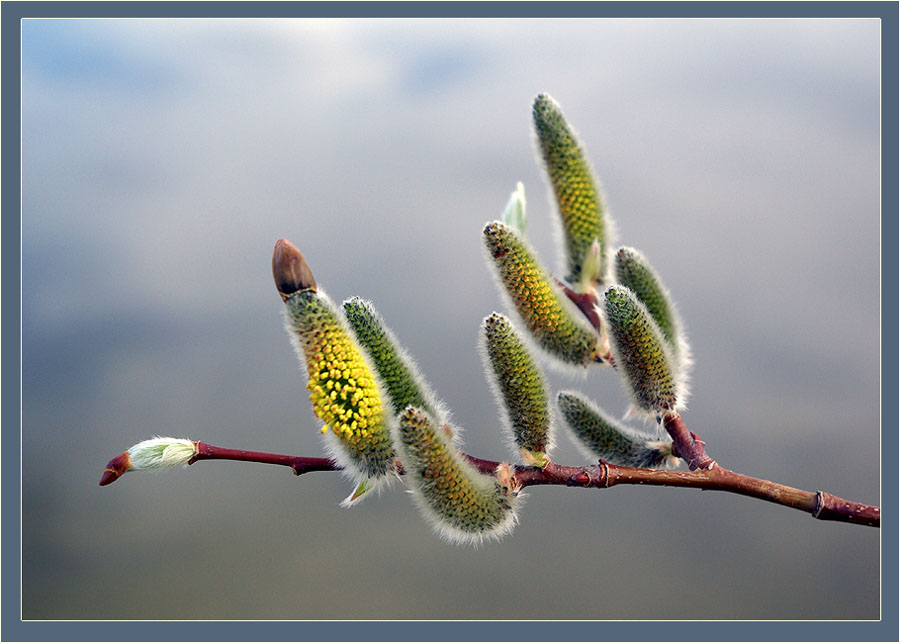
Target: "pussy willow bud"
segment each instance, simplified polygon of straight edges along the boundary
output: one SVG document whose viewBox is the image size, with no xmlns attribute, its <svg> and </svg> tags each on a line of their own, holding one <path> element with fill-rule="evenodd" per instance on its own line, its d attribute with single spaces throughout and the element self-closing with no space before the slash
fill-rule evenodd
<svg viewBox="0 0 900 643">
<path fill-rule="evenodd" d="M 516 188 L 512 193 L 507 204 L 502 217 L 502 222 L 506 225 L 515 230 L 521 235 L 525 235 L 527 219 L 526 218 L 526 201 L 525 197 L 524 186 L 522 182 L 518 182 Z"/>
<path fill-rule="evenodd" d="M 583 262 L 594 239 L 599 240 L 602 269 L 596 277 L 596 285 L 606 282 L 606 266 L 608 262 L 609 224 L 603 197 L 595 180 L 583 150 L 567 122 L 558 104 L 548 94 L 540 94 L 534 101 L 533 118 L 537 141 L 544 164 L 557 200 L 565 237 L 568 270 L 567 281 L 577 286 L 581 278 Z"/>
<path fill-rule="evenodd" d="M 497 478 L 478 471 L 462 458 L 445 433 L 436 426 L 432 418 L 420 410 L 409 408 L 401 414 L 397 434 L 397 441 L 406 473 L 420 508 L 437 533 L 451 542 L 476 544 L 488 539 L 498 539 L 511 531 L 516 522 L 515 497 L 506 493 Z"/>
<path fill-rule="evenodd" d="M 484 230 L 485 243 L 491 264 L 504 293 L 508 295 L 514 308 L 538 345 L 549 355 L 565 364 L 584 367 L 599 359 L 598 336 L 549 276 L 525 241 L 510 228 L 498 222 L 487 223 Z"/>
<path fill-rule="evenodd" d="M 411 357 L 403 350 L 394 334 L 386 324 L 371 302 L 355 297 L 343 302 L 344 315 L 360 344 L 367 353 L 383 383 L 394 413 L 398 414 L 410 406 L 420 408 L 440 421 L 445 414 L 428 387 Z"/>
<path fill-rule="evenodd" d="M 676 359 L 686 365 L 689 360 L 689 350 L 682 332 L 682 325 L 677 311 L 668 291 L 662 283 L 657 273 L 643 255 L 633 248 L 623 247 L 618 250 L 615 256 L 616 279 L 618 283 L 630 289 L 645 306 L 661 330 Z"/>
<path fill-rule="evenodd" d="M 668 411 L 677 410 L 683 405 L 684 390 L 679 381 L 680 375 L 670 349 L 659 328 L 646 308 L 629 289 L 622 286 L 611 286 L 604 292 L 603 311 L 611 349 L 617 369 L 622 377 L 631 396 L 635 409 L 659 418 Z"/>
<path fill-rule="evenodd" d="M 166 437 L 155 437 L 136 444 L 109 462 L 100 481 L 100 486 L 104 486 L 113 482 L 127 471 L 156 471 L 179 466 L 187 465 L 196 453 L 196 447 L 193 441 L 186 439 Z"/>
<path fill-rule="evenodd" d="M 654 441 L 641 436 L 610 417 L 581 394 L 574 392 L 560 392 L 558 396 L 558 405 L 566 423 L 590 457 L 597 457 L 611 464 L 633 467 L 648 468 L 673 468 L 680 460 L 672 454 L 672 441 Z"/>
<path fill-rule="evenodd" d="M 547 454 L 553 444 L 551 429 L 551 417 L 545 380 L 518 333 L 504 316 L 494 313 L 483 321 L 482 350 L 488 379 L 503 411 L 516 451 L 522 454 L 527 464 L 545 466 L 549 460 Z"/>
<path fill-rule="evenodd" d="M 307 386 L 315 415 L 324 422 L 321 431 L 325 434 L 330 455 L 359 486 L 348 502 L 360 495 L 360 490 L 371 487 L 394 472 L 395 454 L 391 443 L 390 428 L 393 416 L 383 402 L 381 386 L 373 369 L 335 306 L 325 293 L 309 286 L 312 274 L 299 252 L 283 239 L 276 245 L 273 267 L 276 284 L 284 301 L 285 325 L 301 363 L 305 365 L 308 377 Z M 293 280 L 292 273 L 308 276 Z M 288 292 L 292 287 L 299 287 L 295 292 Z"/>
</svg>

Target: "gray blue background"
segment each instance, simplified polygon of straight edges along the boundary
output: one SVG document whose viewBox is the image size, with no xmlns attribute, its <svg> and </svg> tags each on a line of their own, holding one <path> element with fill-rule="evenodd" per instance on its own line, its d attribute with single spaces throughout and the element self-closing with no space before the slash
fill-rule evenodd
<svg viewBox="0 0 900 643">
<path fill-rule="evenodd" d="M 873 504 L 880 503 L 879 360 L 879 23 L 874 20 L 25 20 L 22 31 L 22 600 L 25 619 L 871 619 L 880 617 L 880 531 L 817 521 L 798 512 L 732 495 L 676 489 L 532 489 L 513 535 L 477 550 L 444 544 L 432 534 L 400 487 L 349 511 L 336 506 L 350 491 L 339 475 L 319 473 L 295 479 L 287 469 L 214 461 L 156 476 L 132 474 L 102 490 L 96 485 L 106 461 L 140 439 L 165 433 L 227 446 L 309 455 L 323 454 L 303 378 L 284 332 L 270 269 L 271 245 L 286 236 L 304 251 L 320 284 L 337 300 L 356 294 L 373 300 L 462 426 L 468 452 L 496 459 L 509 457 L 475 346 L 479 321 L 502 304 L 482 258 L 480 227 L 500 213 L 517 180 L 524 182 L 529 201 L 529 238 L 550 266 L 560 266 L 552 210 L 530 133 L 530 101 L 541 90 L 555 96 L 582 138 L 605 190 L 623 243 L 641 249 L 654 263 L 679 303 L 696 360 L 687 422 L 724 467 Z M 614 373 L 598 371 L 581 380 L 551 374 L 553 388 L 578 388 L 618 414 L 627 400 Z M 584 458 L 563 434 L 555 458 L 574 465 Z"/>
</svg>

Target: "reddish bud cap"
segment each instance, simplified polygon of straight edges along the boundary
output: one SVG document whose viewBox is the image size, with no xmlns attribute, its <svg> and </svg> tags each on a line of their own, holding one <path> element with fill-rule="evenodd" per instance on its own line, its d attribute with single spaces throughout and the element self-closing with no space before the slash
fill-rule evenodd
<svg viewBox="0 0 900 643">
<path fill-rule="evenodd" d="M 104 471 L 99 484 L 101 486 L 105 486 L 114 482 L 129 469 L 131 465 L 130 460 L 129 453 L 125 451 L 109 461 Z"/>
</svg>

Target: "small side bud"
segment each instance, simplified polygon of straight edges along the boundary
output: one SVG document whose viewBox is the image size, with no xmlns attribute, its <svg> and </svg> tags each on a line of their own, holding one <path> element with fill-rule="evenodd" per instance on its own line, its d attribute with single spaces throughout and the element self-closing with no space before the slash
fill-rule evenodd
<svg viewBox="0 0 900 643">
<path fill-rule="evenodd" d="M 504 493 L 509 496 L 517 496 L 522 487 L 515 477 L 515 468 L 508 463 L 504 462 L 498 465 L 496 470 L 495 475 L 500 486 Z"/>
<path fill-rule="evenodd" d="M 167 437 L 155 437 L 136 444 L 118 456 L 114 458 L 107 464 L 100 482 L 100 486 L 105 486 L 113 482 L 126 472 L 131 471 L 157 471 L 179 466 L 187 465 L 196 454 L 196 445 L 192 440 Z"/>
<path fill-rule="evenodd" d="M 274 247 L 272 262 L 273 274 L 277 290 L 284 301 L 294 293 L 304 290 L 317 291 L 317 285 L 310 268 L 301 252 L 289 241 L 281 238 Z"/>
<path fill-rule="evenodd" d="M 578 444 L 585 449 L 589 457 L 597 457 L 611 464 L 633 467 L 648 468 L 673 468 L 681 461 L 673 455 L 671 441 L 654 441 L 641 436 L 621 423 L 613 419 L 581 394 L 574 392 L 559 392 L 558 403 L 562 415 L 567 425 L 578 440 Z"/>
<path fill-rule="evenodd" d="M 564 364 L 572 366 L 585 367 L 596 361 L 600 361 L 599 336 L 550 277 L 527 244 L 515 231 L 499 222 L 487 223 L 484 229 L 484 239 L 489 261 L 494 271 L 503 292 L 508 296 L 519 317 L 538 345 L 546 354 Z"/>
<path fill-rule="evenodd" d="M 351 494 L 341 503 L 341 506 L 347 508 L 354 506 L 357 502 L 361 500 L 366 493 L 372 489 L 372 482 L 368 479 L 364 479 L 358 483 L 358 484 Z"/>
<path fill-rule="evenodd" d="M 353 331 L 357 340 L 369 356 L 386 390 L 394 413 L 398 414 L 410 406 L 420 408 L 443 423 L 443 418 L 446 414 L 428 386 L 411 357 L 404 351 L 396 337 L 386 324 L 371 302 L 355 297 L 343 302 L 342 306 L 345 318 Z"/>
<path fill-rule="evenodd" d="M 503 414 L 507 430 L 512 439 L 515 452 L 526 452 L 534 465 L 538 460 L 546 467 L 547 453 L 553 446 L 552 426 L 548 392 L 543 375 L 531 356 L 524 342 L 507 318 L 496 312 L 484 319 L 482 326 L 482 353 L 487 376 Z"/>
<path fill-rule="evenodd" d="M 639 251 L 628 247 L 621 247 L 615 255 L 615 269 L 618 283 L 630 289 L 645 306 L 657 324 L 670 347 L 674 356 L 685 368 L 690 364 L 689 349 L 682 330 L 682 324 L 676 308 L 668 291 L 651 265 Z"/>
<path fill-rule="evenodd" d="M 611 350 L 615 363 L 637 410 L 658 418 L 667 412 L 681 409 L 684 402 L 684 392 L 679 380 L 679 373 L 669 346 L 659 328 L 646 308 L 629 289 L 622 286 L 612 286 L 605 290 L 603 312 Z"/>
<path fill-rule="evenodd" d="M 524 237 L 526 230 L 527 219 L 526 216 L 526 201 L 525 197 L 524 186 L 522 182 L 518 182 L 516 188 L 511 194 L 508 202 L 505 208 L 501 219 L 504 224 L 515 230 Z"/>
<path fill-rule="evenodd" d="M 455 543 L 476 544 L 492 539 L 497 540 L 511 531 L 516 523 L 515 498 L 507 494 L 497 477 L 480 473 L 462 458 L 447 436 L 426 413 L 411 407 L 401 414 L 397 432 L 397 442 L 406 473 L 420 509 L 437 533 L 447 540 Z"/>
<path fill-rule="evenodd" d="M 602 194 L 594 177 L 583 149 L 555 100 L 546 94 L 540 94 L 534 101 L 532 113 L 538 147 L 557 202 L 565 236 L 568 271 L 567 280 L 574 285 L 578 284 L 583 274 L 583 262 L 593 241 L 597 238 L 600 248 L 600 267 L 591 288 L 606 282 L 607 247 L 610 235 L 608 216 Z"/>
<path fill-rule="evenodd" d="M 599 241 L 596 237 L 586 253 L 576 288 L 579 293 L 593 292 L 596 284 L 602 281 L 604 273 L 604 259 Z"/>
</svg>

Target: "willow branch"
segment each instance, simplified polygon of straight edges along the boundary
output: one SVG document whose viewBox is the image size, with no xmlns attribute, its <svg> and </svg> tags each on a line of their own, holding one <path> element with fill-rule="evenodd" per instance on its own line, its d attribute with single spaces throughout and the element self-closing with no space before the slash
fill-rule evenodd
<svg viewBox="0 0 900 643">
<path fill-rule="evenodd" d="M 676 471 L 634 468 L 605 463 L 579 467 L 565 466 L 550 462 L 544 469 L 520 465 L 514 467 L 515 482 L 522 488 L 533 486 L 552 485 L 604 489 L 619 485 L 647 485 L 691 488 L 720 491 L 748 496 L 810 513 L 814 518 L 880 527 L 880 511 L 878 507 L 846 500 L 822 491 L 806 491 L 730 471 L 709 460 L 709 464 L 691 471 Z M 330 458 L 304 457 L 218 447 L 197 440 L 194 456 L 188 464 L 203 460 L 232 460 L 276 465 L 289 467 L 297 476 L 314 471 L 337 471 L 342 468 Z M 484 473 L 493 474 L 501 463 L 464 454 L 471 464 Z M 100 485 L 109 484 L 120 476 L 107 473 L 116 467 L 117 459 L 113 459 L 108 466 Z M 700 442 L 691 435 L 695 443 Z"/>
</svg>

